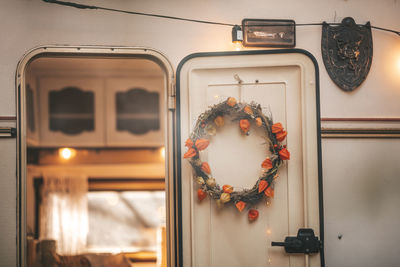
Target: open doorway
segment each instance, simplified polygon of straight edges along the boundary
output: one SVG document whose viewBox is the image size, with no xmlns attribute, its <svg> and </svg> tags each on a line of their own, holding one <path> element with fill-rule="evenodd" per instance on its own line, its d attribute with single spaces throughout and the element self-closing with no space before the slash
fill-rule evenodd
<svg viewBox="0 0 400 267">
<path fill-rule="evenodd" d="M 21 200 L 21 237 L 21 243 L 26 244 L 21 251 L 21 262 L 30 266 L 167 266 L 167 235 L 169 191 L 166 158 L 168 122 L 168 92 L 170 69 L 159 57 L 151 55 L 142 49 L 139 54 L 110 55 L 93 53 L 43 53 L 32 58 L 24 69 L 21 94 L 25 104 L 21 109 L 20 120 L 22 132 L 21 155 L 21 192 L 26 198 Z"/>
</svg>

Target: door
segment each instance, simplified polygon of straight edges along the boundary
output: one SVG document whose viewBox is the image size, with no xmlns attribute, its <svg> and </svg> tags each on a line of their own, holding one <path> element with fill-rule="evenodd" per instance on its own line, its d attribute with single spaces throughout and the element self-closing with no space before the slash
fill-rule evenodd
<svg viewBox="0 0 400 267">
<path fill-rule="evenodd" d="M 177 181 L 178 233 L 179 261 L 183 267 L 264 266 L 323 266 L 323 252 L 308 255 L 285 253 L 284 248 L 271 246 L 271 241 L 284 241 L 287 236 L 296 236 L 299 228 L 311 228 L 323 243 L 322 213 L 321 171 L 320 156 L 318 70 L 315 59 L 304 50 L 271 50 L 269 51 L 256 51 L 194 54 L 185 58 L 178 67 L 177 76 L 177 164 L 176 177 Z M 275 181 L 275 197 L 270 201 L 263 200 L 251 207 L 260 212 L 257 221 L 249 222 L 246 209 L 240 213 L 233 203 L 229 202 L 222 208 L 217 207 L 219 203 L 207 197 L 203 201 L 198 200 L 197 191 L 199 187 L 188 160 L 182 158 L 187 149 L 185 142 L 194 128 L 198 117 L 213 105 L 226 101 L 229 97 L 233 97 L 240 103 L 248 103 L 255 102 L 261 106 L 264 114 L 270 114 L 274 122 L 280 122 L 288 133 L 285 143 L 292 156 L 279 168 L 278 177 Z M 210 143 L 206 150 L 199 152 L 201 160 L 209 163 L 212 177 L 221 185 L 232 185 L 234 192 L 253 187 L 260 174 L 260 164 L 268 154 L 260 132 L 251 128 L 249 137 L 240 133 L 237 123 L 225 118 L 225 126 L 217 128 L 215 136 L 208 136 Z"/>
</svg>

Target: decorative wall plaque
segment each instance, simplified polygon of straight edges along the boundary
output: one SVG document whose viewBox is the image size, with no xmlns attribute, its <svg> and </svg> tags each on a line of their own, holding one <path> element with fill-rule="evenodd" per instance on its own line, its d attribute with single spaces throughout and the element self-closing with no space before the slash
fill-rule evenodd
<svg viewBox="0 0 400 267">
<path fill-rule="evenodd" d="M 352 91 L 358 87 L 366 78 L 370 69 L 372 61 L 373 49 L 371 27 L 369 22 L 364 25 L 357 25 L 352 17 L 347 17 L 342 20 L 341 26 L 330 26 L 325 22 L 323 23 L 322 30 L 322 38 L 321 45 L 323 61 L 326 69 L 330 77 L 335 83 L 338 86 L 345 91 Z"/>
</svg>

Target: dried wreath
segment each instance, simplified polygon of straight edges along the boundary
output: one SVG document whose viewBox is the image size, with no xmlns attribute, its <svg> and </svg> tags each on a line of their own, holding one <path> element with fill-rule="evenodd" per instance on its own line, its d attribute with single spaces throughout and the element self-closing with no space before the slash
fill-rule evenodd
<svg viewBox="0 0 400 267">
<path fill-rule="evenodd" d="M 207 195 L 211 198 L 216 200 L 217 205 L 221 208 L 224 204 L 233 203 L 241 213 L 246 207 L 254 205 L 264 197 L 269 198 L 273 198 L 274 194 L 274 181 L 277 176 L 278 169 L 283 164 L 283 160 L 290 160 L 290 154 L 285 145 L 279 144 L 286 138 L 287 134 L 281 123 L 273 123 L 271 118 L 263 114 L 260 105 L 253 102 L 250 104 L 242 103 L 238 103 L 235 98 L 230 97 L 225 101 L 213 106 L 199 116 L 194 129 L 190 136 L 186 141 L 185 145 L 189 150 L 184 154 L 184 158 L 188 159 L 193 169 L 194 176 L 200 187 L 197 191 L 199 201 L 205 199 Z M 224 185 L 221 187 L 211 175 L 211 169 L 208 163 L 200 160 L 199 151 L 205 150 L 208 146 L 210 142 L 210 137 L 216 134 L 217 128 L 224 126 L 224 116 L 229 116 L 233 118 L 233 121 L 239 121 L 239 126 L 243 134 L 248 135 L 252 121 L 257 127 L 261 127 L 265 132 L 266 143 L 269 144 L 269 150 L 272 155 L 264 160 L 261 165 L 263 169 L 262 175 L 251 189 L 236 190 L 230 185 Z M 250 221 L 255 221 L 258 217 L 258 211 L 252 207 L 247 214 Z"/>
</svg>

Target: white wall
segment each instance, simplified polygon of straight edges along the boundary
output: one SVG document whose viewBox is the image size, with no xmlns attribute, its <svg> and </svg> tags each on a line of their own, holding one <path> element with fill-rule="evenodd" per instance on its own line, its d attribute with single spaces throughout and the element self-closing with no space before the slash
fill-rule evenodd
<svg viewBox="0 0 400 267">
<path fill-rule="evenodd" d="M 0 5 L 1 52 L 0 63 L 0 116 L 15 115 L 16 111 L 15 98 L 15 72 L 18 61 L 25 52 L 33 47 L 46 44 L 101 45 L 149 46 L 163 52 L 171 61 L 175 68 L 183 57 L 193 52 L 233 50 L 230 27 L 207 25 L 112 13 L 101 11 L 82 10 L 43 3 L 38 0 L 19 0 L 9 1 L 1 0 Z M 330 0 L 309 0 L 305 1 L 287 0 L 274 1 L 260 0 L 247 1 L 241 0 L 202 0 L 194 1 L 172 0 L 149 0 L 145 1 L 129 0 L 107 0 L 103 1 L 81 1 L 86 3 L 124 9 L 240 24 L 242 18 L 292 18 L 298 23 L 327 21 L 338 22 L 345 16 L 353 16 L 359 24 L 370 20 L 373 25 L 400 30 L 400 2 L 393 0 L 374 1 L 370 0 Z M 321 117 L 400 117 L 400 67 L 395 67 L 400 62 L 400 37 L 388 33 L 373 31 L 374 57 L 370 73 L 364 84 L 353 93 L 346 93 L 337 88 L 329 78 L 321 60 L 320 48 L 321 28 L 317 26 L 297 29 L 297 47 L 310 51 L 318 60 L 320 67 L 321 89 Z M 0 143 L 2 153 L 0 157 L 0 232 L 0 266 L 15 266 L 16 258 L 16 206 L 17 202 L 15 167 L 15 140 L 2 139 Z M 327 266 L 339 266 L 340 260 L 329 255 L 327 250 Z M 325 171 L 325 179 L 342 179 L 346 184 L 346 177 L 338 177 Z M 335 152 L 330 144 L 324 144 L 324 156 Z M 323 161 L 328 171 L 340 162 Z M 328 206 L 325 211 L 327 218 L 335 212 Z M 330 203 L 335 196 L 328 193 L 325 200 Z M 368 144 L 361 148 L 369 151 Z M 398 138 L 391 141 L 398 144 Z M 395 178 L 396 173 L 392 173 L 390 177 Z M 333 230 L 327 224 L 327 231 Z M 352 194 L 346 190 L 343 194 Z M 352 252 L 346 252 L 350 258 Z"/>
</svg>

